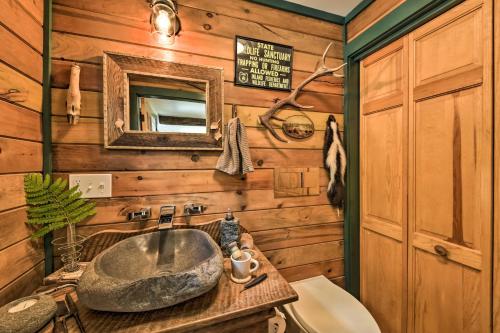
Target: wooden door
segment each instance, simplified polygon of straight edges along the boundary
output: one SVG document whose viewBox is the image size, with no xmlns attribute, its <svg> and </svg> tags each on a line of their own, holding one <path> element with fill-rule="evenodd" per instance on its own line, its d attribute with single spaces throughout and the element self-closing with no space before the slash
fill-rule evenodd
<svg viewBox="0 0 500 333">
<path fill-rule="evenodd" d="M 361 300 L 374 317 L 383 333 L 404 332 L 406 325 L 407 237 L 407 177 L 408 77 L 408 57 L 407 36 L 364 59 L 361 63 L 360 78 L 360 168 L 361 199 L 360 250 L 360 284 Z"/>
<path fill-rule="evenodd" d="M 408 260 L 409 264 L 408 331 L 418 333 L 469 333 L 490 331 L 491 299 L 491 198 L 492 165 L 491 57 L 491 2 L 468 0 L 409 34 L 410 89 L 409 122 L 409 199 L 408 213 L 409 243 Z"/>
<path fill-rule="evenodd" d="M 493 89 L 494 107 L 494 152 L 493 159 L 494 157 L 493 204 L 493 237 L 494 241 L 492 250 L 493 256 L 493 291 L 492 295 L 493 301 L 493 310 L 492 320 L 493 332 L 500 332 L 500 168 L 498 164 L 500 160 L 500 89 L 497 88 L 500 87 L 500 6 L 496 5 L 493 10 L 494 34 L 494 43 L 493 47 L 494 53 L 493 67 L 494 73 L 494 86 L 497 89 Z"/>
</svg>

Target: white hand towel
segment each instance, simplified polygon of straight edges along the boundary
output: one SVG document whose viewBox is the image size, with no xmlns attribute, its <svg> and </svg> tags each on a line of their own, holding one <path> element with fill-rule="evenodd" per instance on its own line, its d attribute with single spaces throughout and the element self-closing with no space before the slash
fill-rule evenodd
<svg viewBox="0 0 500 333">
<path fill-rule="evenodd" d="M 242 175 L 254 171 L 248 145 L 248 141 L 245 128 L 238 118 L 231 118 L 228 123 L 224 143 L 224 150 L 217 162 L 216 169 L 231 175 L 241 174 Z"/>
</svg>

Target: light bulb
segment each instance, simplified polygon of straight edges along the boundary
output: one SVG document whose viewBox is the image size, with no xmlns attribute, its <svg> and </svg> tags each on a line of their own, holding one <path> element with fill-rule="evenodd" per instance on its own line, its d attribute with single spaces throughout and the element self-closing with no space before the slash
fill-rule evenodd
<svg viewBox="0 0 500 333">
<path fill-rule="evenodd" d="M 152 8 L 152 12 L 150 17 L 150 21 L 153 35 L 154 33 L 158 41 L 163 44 L 173 44 L 175 40 L 175 37 L 178 33 L 180 28 L 178 20 L 177 15 L 175 4 L 172 0 L 153 0 Z"/>
<path fill-rule="evenodd" d="M 158 31 L 163 34 L 169 34 L 169 30 L 171 29 L 172 25 L 170 18 L 168 14 L 165 10 L 160 10 L 157 15 L 155 19 L 155 25 Z"/>
</svg>

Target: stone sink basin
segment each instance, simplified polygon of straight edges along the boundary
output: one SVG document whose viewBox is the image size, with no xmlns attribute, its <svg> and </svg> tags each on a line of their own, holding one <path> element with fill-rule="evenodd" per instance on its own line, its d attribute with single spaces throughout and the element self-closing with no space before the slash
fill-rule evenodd
<svg viewBox="0 0 500 333">
<path fill-rule="evenodd" d="M 207 292 L 217 285 L 223 271 L 223 255 L 218 245 L 208 234 L 199 230 L 185 229 L 164 230 L 132 237 L 123 240 L 102 252 L 91 261 L 82 275 L 77 290 L 79 300 L 88 307 L 95 310 L 118 312 L 140 312 L 168 307 L 201 295 Z"/>
</svg>

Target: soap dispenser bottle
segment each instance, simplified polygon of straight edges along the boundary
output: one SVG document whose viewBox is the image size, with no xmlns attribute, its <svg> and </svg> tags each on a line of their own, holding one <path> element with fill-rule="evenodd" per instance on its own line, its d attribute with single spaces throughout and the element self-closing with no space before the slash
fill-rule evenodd
<svg viewBox="0 0 500 333">
<path fill-rule="evenodd" d="M 235 218 L 230 208 L 228 211 L 225 216 L 222 220 L 220 226 L 221 246 L 227 254 L 230 254 L 229 244 L 233 242 L 237 242 L 239 239 L 239 219 Z"/>
</svg>

